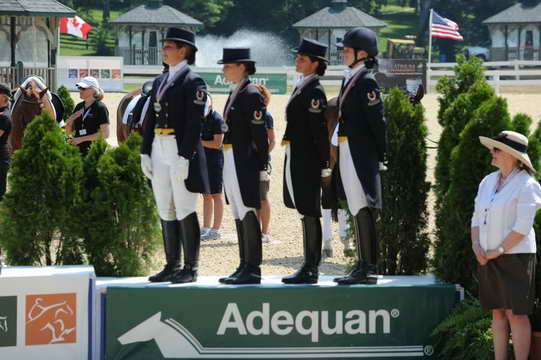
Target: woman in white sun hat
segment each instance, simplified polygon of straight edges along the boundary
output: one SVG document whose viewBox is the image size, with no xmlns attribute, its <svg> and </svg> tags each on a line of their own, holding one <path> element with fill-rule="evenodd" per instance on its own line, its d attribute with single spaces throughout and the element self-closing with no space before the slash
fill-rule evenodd
<svg viewBox="0 0 541 360">
<path fill-rule="evenodd" d="M 79 91 L 79 96 L 83 101 L 76 105 L 74 112 L 67 121 L 65 129 L 68 135 L 74 135 L 70 143 L 77 146 L 82 154 L 86 154 L 91 146 L 91 143 L 101 137 L 105 139 L 109 137 L 109 113 L 105 104 L 100 101 L 104 98 L 104 93 L 96 79 L 90 75 L 82 79 L 76 85 Z"/>
<path fill-rule="evenodd" d="M 528 316 L 533 311 L 536 252 L 536 243 L 533 225 L 536 212 L 541 206 L 541 187 L 532 175 L 536 173 L 527 154 L 528 139 L 523 135 L 513 131 L 503 131 L 494 138 L 480 137 L 480 142 L 490 150 L 492 157 L 491 164 L 499 169 L 485 177 L 480 183 L 471 224 L 471 235 L 473 251 L 479 264 L 479 295 L 482 308 L 492 311 L 492 325 L 495 359 L 506 359 L 510 331 L 516 359 L 527 360 L 530 346 L 531 330 Z"/>
</svg>

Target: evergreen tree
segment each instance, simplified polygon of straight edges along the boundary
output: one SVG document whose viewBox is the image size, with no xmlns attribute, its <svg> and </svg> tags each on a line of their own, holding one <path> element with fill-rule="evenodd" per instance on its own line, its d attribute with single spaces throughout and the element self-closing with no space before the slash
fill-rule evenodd
<svg viewBox="0 0 541 360">
<path fill-rule="evenodd" d="M 23 147 L 15 153 L 9 178 L 10 186 L 2 204 L 0 241 L 7 252 L 7 261 L 14 265 L 50 265 L 65 262 L 72 264 L 83 262 L 83 255 L 73 235 L 73 226 L 72 219 L 77 216 L 73 211 L 81 199 L 82 162 L 77 149 L 64 141 L 63 135 L 56 122 L 47 112 L 44 112 L 30 123 L 25 132 Z"/>
<path fill-rule="evenodd" d="M 427 214 L 426 203 L 430 185 L 426 180 L 426 162 L 427 154 L 425 140 L 427 129 L 425 125 L 424 108 L 420 105 L 412 105 L 407 97 L 399 89 L 393 89 L 385 99 L 385 114 L 388 124 L 388 157 L 389 163 L 388 170 L 382 173 L 383 191 L 383 205 L 380 234 L 380 245 L 381 253 L 379 269 L 384 274 L 415 274 L 426 270 L 429 241 L 426 229 L 427 221 Z M 412 176 L 404 177 L 405 172 Z"/>
<path fill-rule="evenodd" d="M 512 126 L 513 130 L 522 134 L 529 138 L 530 135 L 530 128 L 533 121 L 531 117 L 526 114 L 519 113 L 514 116 L 512 120 Z"/>
<path fill-rule="evenodd" d="M 57 94 L 62 101 L 62 102 L 64 106 L 64 110 L 63 119 L 66 120 L 72 115 L 74 108 L 74 102 L 67 88 L 62 85 L 57 90 Z"/>
<path fill-rule="evenodd" d="M 485 101 L 496 95 L 495 92 L 486 81 L 483 79 L 475 82 L 464 92 L 458 94 L 456 98 L 451 102 L 442 114 L 441 119 L 445 125 L 440 136 L 438 144 L 437 163 L 436 162 L 435 177 L 436 183 L 435 187 L 437 210 L 439 206 L 448 189 L 450 182 L 450 166 L 451 154 L 453 150 L 459 142 L 460 136 L 467 122 L 471 119 L 474 112 Z"/>
<path fill-rule="evenodd" d="M 441 206 L 441 213 L 446 219 L 441 219 L 435 249 L 435 271 L 442 279 L 452 283 L 459 283 L 474 294 L 478 288 L 475 279 L 476 261 L 471 249 L 471 217 L 473 213 L 475 199 L 480 181 L 487 175 L 495 170 L 490 164 L 490 153 L 479 141 L 479 136 L 493 137 L 505 129 L 511 129 L 511 121 L 508 113 L 506 100 L 495 96 L 482 104 L 475 112 L 472 119 L 466 125 L 460 137 L 460 142 L 453 151 L 451 158 L 451 180 L 448 192 L 446 193 Z"/>
<path fill-rule="evenodd" d="M 90 262 L 100 276 L 129 276 L 146 274 L 156 247 L 159 220 L 157 216 L 152 193 L 140 168 L 139 152 L 141 137 L 133 133 L 127 141 L 116 148 L 107 150 L 105 142 L 94 142 L 85 160 L 85 204 L 79 212 L 87 214 L 81 227 L 84 244 Z"/>
<path fill-rule="evenodd" d="M 448 125 L 448 121 L 443 116 L 444 113 L 460 94 L 467 92 L 469 89 L 475 82 L 484 80 L 484 72 L 481 61 L 477 58 L 473 57 L 467 60 L 462 54 L 457 57 L 457 64 L 454 69 L 454 76 L 452 77 L 445 76 L 439 80 L 436 89 L 442 96 L 438 100 L 440 104 L 438 115 L 438 122 L 444 127 Z"/>
</svg>

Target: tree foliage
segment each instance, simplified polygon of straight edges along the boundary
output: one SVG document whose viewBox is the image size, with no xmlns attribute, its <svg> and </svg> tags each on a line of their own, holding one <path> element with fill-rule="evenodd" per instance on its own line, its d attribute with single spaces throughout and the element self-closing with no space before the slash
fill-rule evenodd
<svg viewBox="0 0 541 360">
<path fill-rule="evenodd" d="M 98 141 L 93 144 L 84 162 L 85 182 L 85 200 L 78 212 L 87 215 L 79 221 L 80 236 L 84 239 L 85 249 L 90 263 L 95 267 L 96 273 L 102 276 L 145 275 L 151 264 L 151 258 L 155 251 L 158 228 L 158 219 L 155 209 L 152 193 L 140 168 L 139 150 L 141 141 L 140 136 L 134 134 L 124 143 L 113 149 L 107 149 L 106 141 Z"/>
<path fill-rule="evenodd" d="M 158 220 L 151 191 L 140 168 L 139 150 L 141 142 L 140 136 L 134 135 L 125 143 L 114 149 L 109 149 L 104 139 L 94 142 L 88 155 L 83 160 L 78 149 L 65 141 L 63 133 L 49 114 L 44 112 L 30 123 L 25 134 L 23 147 L 15 153 L 9 177 L 10 186 L 0 207 L 0 245 L 6 252 L 8 264 L 17 265 L 65 265 L 89 263 L 95 267 L 97 274 L 104 276 L 129 276 L 146 274 L 152 262 L 151 258 L 155 251 L 158 232 Z"/>
<path fill-rule="evenodd" d="M 479 143 L 479 136 L 493 137 L 503 130 L 512 128 L 511 121 L 508 113 L 506 100 L 493 96 L 482 104 L 473 114 L 472 119 L 468 122 L 461 135 L 459 144 L 453 149 L 450 164 L 450 183 L 449 188 L 442 201 L 439 213 L 435 256 L 435 263 L 436 273 L 446 281 L 460 284 L 475 294 L 477 285 L 475 279 L 476 260 L 472 253 L 470 235 L 471 231 L 471 218 L 474 208 L 474 200 L 481 180 L 494 169 L 490 164 L 490 152 Z"/>
<path fill-rule="evenodd" d="M 494 91 L 485 80 L 483 67 L 479 59 L 474 57 L 468 60 L 459 55 L 457 64 L 454 69 L 454 77 L 445 76 L 437 82 L 437 90 L 441 95 L 438 99 L 439 103 L 438 120 L 443 129 L 438 144 L 437 160 L 435 174 L 436 213 L 438 219 L 441 205 L 450 185 L 450 164 L 452 151 L 459 143 L 460 135 L 466 124 L 471 118 L 475 110 L 485 101 L 494 95 Z"/>
<path fill-rule="evenodd" d="M 64 106 L 64 110 L 63 119 L 66 120 L 70 117 L 73 112 L 74 106 L 74 102 L 69 92 L 66 87 L 62 85 L 57 90 L 57 94 L 61 100 Z"/>
<path fill-rule="evenodd" d="M 425 124 L 424 109 L 421 105 L 412 105 L 406 95 L 395 88 L 385 99 L 385 115 L 388 125 L 388 157 L 389 163 L 388 170 L 382 175 L 384 206 L 382 212 L 380 235 L 380 243 L 381 255 L 379 269 L 384 274 L 416 274 L 426 270 L 429 241 L 426 229 L 427 223 L 427 212 L 426 203 L 430 185 L 425 179 L 427 167 L 426 163 L 427 155 L 425 139 L 427 131 Z M 405 173 L 415 175 L 404 177 Z"/>
<path fill-rule="evenodd" d="M 72 210 L 81 202 L 82 190 L 80 185 L 83 174 L 82 162 L 77 149 L 64 141 L 64 137 L 56 122 L 46 111 L 28 125 L 25 134 L 23 147 L 15 153 L 9 177 L 9 188 L 2 205 L 0 240 L 4 249 L 6 249 L 8 262 L 19 265 L 49 265 L 63 263 L 81 263 L 82 257 L 79 244 L 75 238 L 72 220 L 76 215 Z"/>
</svg>

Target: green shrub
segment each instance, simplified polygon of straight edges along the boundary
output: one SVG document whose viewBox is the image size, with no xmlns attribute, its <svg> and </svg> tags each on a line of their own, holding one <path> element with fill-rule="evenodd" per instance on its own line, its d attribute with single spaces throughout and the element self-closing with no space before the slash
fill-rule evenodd
<svg viewBox="0 0 541 360">
<path fill-rule="evenodd" d="M 440 209 L 435 250 L 435 271 L 443 280 L 453 283 L 459 283 L 473 294 L 477 294 L 477 284 L 475 280 L 476 261 L 471 249 L 470 230 L 475 198 L 480 181 L 487 175 L 495 170 L 490 164 L 491 154 L 479 141 L 479 136 L 493 137 L 503 130 L 512 128 L 505 99 L 494 97 L 485 102 L 477 109 L 461 135 L 459 144 L 452 152 L 450 173 L 451 179 L 449 189 L 444 198 Z"/>
<path fill-rule="evenodd" d="M 530 135 L 530 128 L 533 121 L 531 117 L 526 114 L 519 113 L 514 116 L 512 120 L 512 128 L 513 130 L 522 134 L 529 138 Z"/>
<path fill-rule="evenodd" d="M 453 360 L 485 360 L 493 359 L 492 342 L 491 317 L 490 313 L 481 309 L 478 299 L 470 298 L 459 303 L 448 317 L 433 330 L 432 339 L 434 343 L 435 353 L 438 354 L 438 359 Z"/>
<path fill-rule="evenodd" d="M 467 123 L 482 103 L 496 95 L 493 90 L 484 79 L 474 82 L 467 91 L 458 95 L 454 100 L 445 110 L 442 115 L 442 121 L 447 125 L 443 128 L 438 145 L 437 161 L 435 172 L 435 189 L 437 204 L 437 213 L 445 195 L 448 190 L 450 183 L 450 168 L 451 154 L 453 150 L 458 144 L 460 140 L 460 135 Z"/>
<path fill-rule="evenodd" d="M 463 55 L 457 56 L 457 64 L 454 69 L 454 76 L 452 77 L 445 76 L 439 80 L 436 89 L 442 96 L 438 98 L 440 105 L 438 115 L 439 124 L 446 128 L 449 119 L 444 117 L 443 115 L 447 109 L 456 99 L 459 95 L 468 91 L 473 84 L 479 81 L 484 81 L 484 72 L 481 60 L 475 57 L 471 57 L 470 59 L 466 59 Z"/>
<path fill-rule="evenodd" d="M 73 112 L 74 108 L 74 102 L 67 88 L 62 85 L 57 90 L 57 94 L 60 98 L 62 101 L 64 106 L 64 110 L 63 119 L 66 120 L 70 117 Z"/>
<path fill-rule="evenodd" d="M 412 105 L 407 97 L 399 89 L 393 89 L 385 99 L 385 114 L 388 125 L 388 170 L 382 173 L 383 195 L 383 208 L 381 217 L 380 238 L 380 245 L 381 255 L 379 263 L 379 270 L 385 274 L 415 274 L 426 270 L 429 241 L 426 229 L 427 223 L 427 214 L 426 203 L 430 185 L 425 179 L 427 167 L 426 162 L 427 154 L 425 140 L 427 133 L 425 123 L 424 110 L 421 105 Z M 403 177 L 406 172 L 415 175 Z"/>
<path fill-rule="evenodd" d="M 152 193 L 140 168 L 139 152 L 141 137 L 133 133 L 128 141 L 113 149 L 107 149 L 104 141 L 98 141 L 93 144 L 85 160 L 85 205 L 80 209 L 80 213 L 88 214 L 80 225 L 85 248 L 89 261 L 95 268 L 97 274 L 101 276 L 130 276 L 146 274 L 152 263 L 151 259 L 156 247 L 159 229 L 159 220 L 156 212 Z"/>
<path fill-rule="evenodd" d="M 13 265 L 47 265 L 67 263 L 71 264 L 80 263 L 84 260 L 80 244 L 75 236 L 72 220 L 77 215 L 72 211 L 81 202 L 82 163 L 78 150 L 65 142 L 62 133 L 56 122 L 46 111 L 35 118 L 27 127 L 22 148 L 15 153 L 9 176 L 9 189 L 2 204 L 0 241 L 7 252 L 7 261 Z"/>
</svg>

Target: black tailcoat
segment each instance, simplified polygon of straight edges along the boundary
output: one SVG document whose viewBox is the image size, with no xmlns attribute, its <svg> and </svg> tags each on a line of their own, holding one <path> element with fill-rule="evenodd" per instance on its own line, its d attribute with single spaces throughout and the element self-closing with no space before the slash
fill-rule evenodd
<svg viewBox="0 0 541 360">
<path fill-rule="evenodd" d="M 224 113 L 227 129 L 224 138 L 224 145 L 232 144 L 236 171 L 242 198 L 245 206 L 260 209 L 259 176 L 259 172 L 266 169 L 268 162 L 268 139 L 265 125 L 266 109 L 263 97 L 259 91 L 251 82 L 247 81 L 242 85 L 232 103 L 230 96 L 226 104 L 225 109 L 229 107 L 229 111 Z"/>
<path fill-rule="evenodd" d="M 298 212 L 303 215 L 315 217 L 321 217 L 321 190 L 320 186 L 321 170 L 329 167 L 329 139 L 324 112 L 327 107 L 326 95 L 317 77 L 313 77 L 298 91 L 294 92 L 286 108 L 286 115 L 287 125 L 284 136 L 284 141 L 290 142 L 290 168 L 294 200 L 293 204 L 285 179 L 285 165 L 284 169 L 284 182 L 283 189 L 285 205 L 290 208 L 297 208 Z"/>
<path fill-rule="evenodd" d="M 368 207 L 381 208 L 382 204 L 381 187 L 381 180 L 379 172 L 379 162 L 385 161 L 386 145 L 386 125 L 383 104 L 379 87 L 374 77 L 367 69 L 363 68 L 349 80 L 353 82 L 351 88 L 346 92 L 349 84 L 345 84 L 342 88 L 339 100 L 339 136 L 347 136 L 356 173 L 362 185 L 367 198 Z"/>
<path fill-rule="evenodd" d="M 150 155 L 155 134 L 154 130 L 160 122 L 166 121 L 166 128 L 174 128 L 178 151 L 178 155 L 190 160 L 188 177 L 185 181 L 186 188 L 191 192 L 210 193 L 205 154 L 201 141 L 202 123 L 204 119 L 204 109 L 207 96 L 207 89 L 204 81 L 188 67 L 178 70 L 182 72 L 172 85 L 160 99 L 161 111 L 158 115 L 152 106 L 156 101 L 157 92 L 162 82 L 167 81 L 168 73 L 162 74 L 154 80 L 148 114 L 148 119 L 145 124 L 141 153 Z"/>
</svg>

